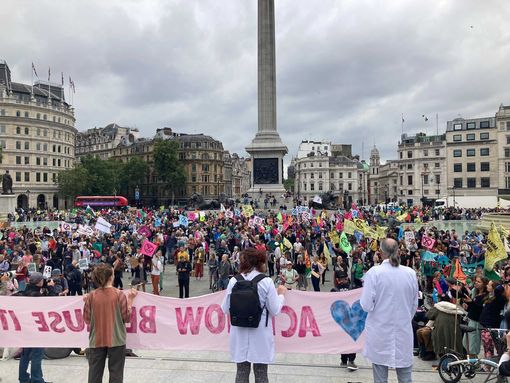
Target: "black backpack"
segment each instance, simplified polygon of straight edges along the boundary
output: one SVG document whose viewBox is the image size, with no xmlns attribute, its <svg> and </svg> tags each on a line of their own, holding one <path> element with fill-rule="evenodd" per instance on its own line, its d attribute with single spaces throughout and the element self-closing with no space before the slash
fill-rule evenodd
<svg viewBox="0 0 510 383">
<path fill-rule="evenodd" d="M 260 305 L 257 284 L 267 276 L 263 274 L 258 275 L 250 281 L 245 279 L 241 274 L 235 276 L 237 283 L 233 286 L 230 298 L 230 317 L 232 326 L 251 328 L 258 328 L 262 314 L 264 310 Z M 268 324 L 268 313 L 266 313 L 266 328 Z"/>
</svg>

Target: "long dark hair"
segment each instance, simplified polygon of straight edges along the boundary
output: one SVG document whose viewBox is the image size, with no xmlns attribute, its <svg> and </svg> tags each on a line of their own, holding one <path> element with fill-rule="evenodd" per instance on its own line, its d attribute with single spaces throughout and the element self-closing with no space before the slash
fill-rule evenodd
<svg viewBox="0 0 510 383">
<path fill-rule="evenodd" d="M 248 273 L 255 269 L 262 273 L 266 271 L 266 266 L 267 258 L 266 251 L 262 250 L 258 250 L 254 248 L 247 248 L 241 252 L 240 256 L 240 260 L 239 273 Z"/>
</svg>

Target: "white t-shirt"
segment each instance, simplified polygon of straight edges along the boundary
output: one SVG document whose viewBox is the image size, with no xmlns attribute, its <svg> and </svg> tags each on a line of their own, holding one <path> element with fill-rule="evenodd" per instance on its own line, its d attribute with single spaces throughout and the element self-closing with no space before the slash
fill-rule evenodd
<svg viewBox="0 0 510 383">
<path fill-rule="evenodd" d="M 160 260 L 158 258 L 154 257 L 153 256 L 152 262 L 152 266 L 151 275 L 159 276 L 161 274 L 162 268 L 162 264 Z"/>
</svg>

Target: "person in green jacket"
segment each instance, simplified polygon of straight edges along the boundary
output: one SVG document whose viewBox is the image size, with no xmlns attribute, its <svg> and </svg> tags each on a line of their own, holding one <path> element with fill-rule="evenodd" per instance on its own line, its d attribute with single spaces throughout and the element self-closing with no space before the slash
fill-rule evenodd
<svg viewBox="0 0 510 383">
<path fill-rule="evenodd" d="M 354 288 L 358 288 L 362 287 L 362 279 L 364 274 L 363 267 L 363 263 L 361 257 L 359 257 L 353 266 L 352 275 L 353 273 L 354 281 Z"/>
</svg>

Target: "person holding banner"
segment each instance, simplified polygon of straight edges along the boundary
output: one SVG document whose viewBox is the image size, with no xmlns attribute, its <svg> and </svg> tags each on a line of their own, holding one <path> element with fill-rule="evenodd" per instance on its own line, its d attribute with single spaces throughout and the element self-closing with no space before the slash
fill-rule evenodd
<svg viewBox="0 0 510 383">
<path fill-rule="evenodd" d="M 109 383 L 123 383 L 123 378 L 126 349 L 126 328 L 125 324 L 130 322 L 133 302 L 137 294 L 137 290 L 131 289 L 128 295 L 113 287 L 114 274 L 111 266 L 107 264 L 101 264 L 95 267 L 92 277 L 97 289 L 84 296 L 84 302 L 83 317 L 86 324 L 90 326 L 89 341 L 89 347 L 87 351 L 87 357 L 89 366 L 88 383 L 102 382 L 106 358 L 108 357 Z"/>
<path fill-rule="evenodd" d="M 399 383 L 412 383 L 413 347 L 413 334 L 412 321 L 418 306 L 418 283 L 415 271 L 408 267 L 402 266 L 398 251 L 398 244 L 394 239 L 386 238 L 381 243 L 380 247 L 383 260 L 381 265 L 372 267 L 364 276 L 364 286 L 360 301 L 361 306 L 368 314 L 365 327 L 366 337 L 363 353 L 364 357 L 372 362 L 374 383 L 388 383 L 388 368 L 395 368 Z"/>
<path fill-rule="evenodd" d="M 260 307 L 264 309 L 257 328 L 231 326 L 229 342 L 231 358 L 237 365 L 236 383 L 248 383 L 252 365 L 256 383 L 268 383 L 267 365 L 273 362 L 275 351 L 273 329 L 272 325 L 265 326 L 265 323 L 272 324 L 271 318 L 279 314 L 284 304 L 284 296 L 287 290 L 282 284 L 276 289 L 273 282 L 268 276 L 260 280 L 257 285 Z M 265 251 L 249 248 L 241 252 L 240 273 L 244 280 L 249 281 L 266 272 L 267 255 Z M 222 305 L 222 309 L 225 314 L 230 313 L 230 299 L 233 288 L 238 280 L 234 277 L 230 279 Z"/>
</svg>

